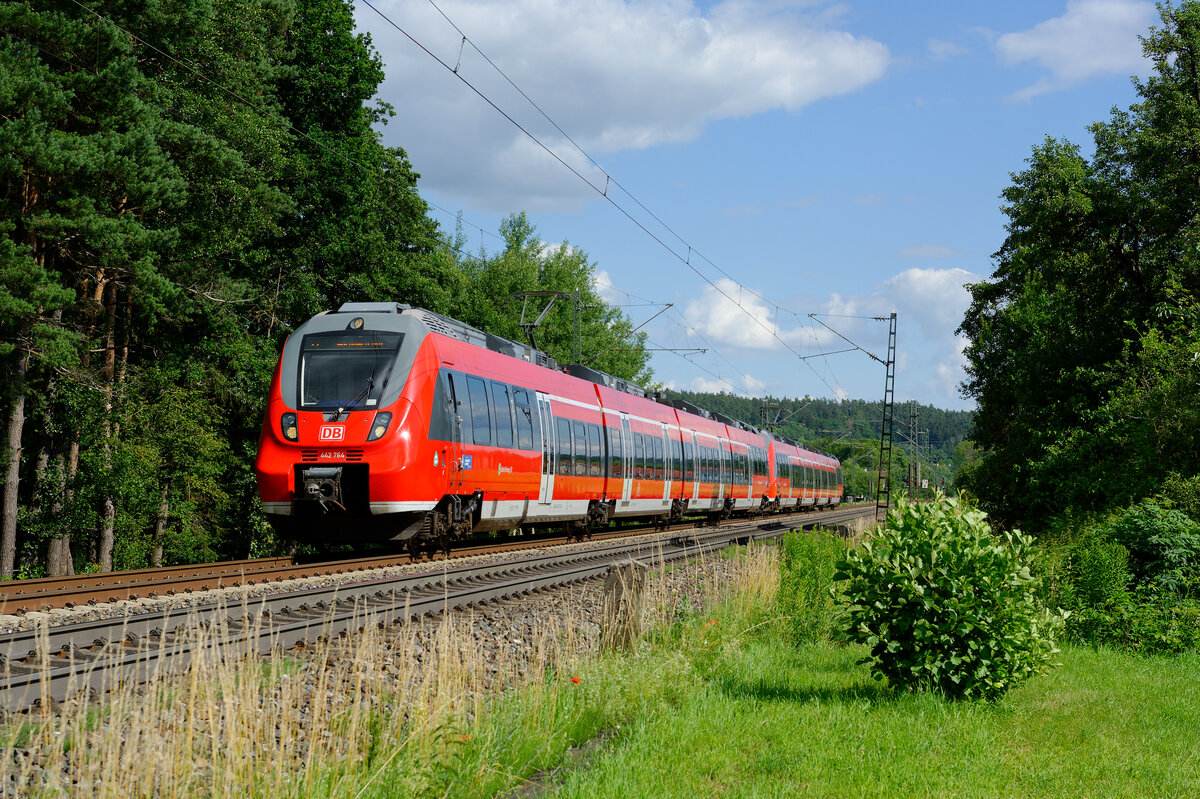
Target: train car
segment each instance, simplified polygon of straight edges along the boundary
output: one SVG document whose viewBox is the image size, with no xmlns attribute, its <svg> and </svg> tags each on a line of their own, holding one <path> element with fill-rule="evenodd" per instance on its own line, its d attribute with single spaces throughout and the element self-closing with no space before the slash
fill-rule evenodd
<svg viewBox="0 0 1200 799">
<path fill-rule="evenodd" d="M 773 494 L 780 509 L 798 509 L 832 507 L 840 504 L 843 487 L 841 466 L 837 460 L 828 454 L 808 449 L 789 439 L 771 436 L 770 456 L 772 468 Z"/>
<path fill-rule="evenodd" d="M 425 310 L 392 303 L 350 303 L 305 322 L 286 341 L 273 381 L 256 463 L 260 499 L 271 523 L 286 537 L 317 543 L 387 541 L 409 542 L 414 549 L 448 544 L 471 533 L 558 524 L 579 535 L 617 518 L 655 518 L 667 522 L 695 512 L 725 514 L 774 506 L 771 442 L 751 427 L 680 403 L 661 403 L 633 384 L 580 366 L 563 369 L 542 352 Z"/>
</svg>

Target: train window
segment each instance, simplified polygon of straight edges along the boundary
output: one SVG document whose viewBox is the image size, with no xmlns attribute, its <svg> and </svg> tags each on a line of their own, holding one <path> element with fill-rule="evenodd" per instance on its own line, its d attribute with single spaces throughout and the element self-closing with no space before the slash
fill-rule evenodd
<svg viewBox="0 0 1200 799">
<path fill-rule="evenodd" d="M 588 447 L 586 425 L 582 422 L 573 422 L 575 454 L 575 468 L 574 472 L 576 476 L 586 476 L 588 473 L 587 462 L 587 445 Z"/>
<path fill-rule="evenodd" d="M 677 456 L 672 459 L 672 474 L 674 480 L 679 481 L 683 478 L 683 467 L 682 442 L 672 439 L 671 442 L 673 451 Z"/>
<path fill-rule="evenodd" d="M 467 377 L 467 383 L 471 407 L 472 427 L 475 445 L 490 445 L 492 441 L 491 432 L 490 412 L 485 381 L 479 378 L 473 377 Z"/>
<path fill-rule="evenodd" d="M 685 441 L 682 444 L 683 455 L 682 478 L 685 481 L 690 482 L 694 481 L 692 459 L 693 454 L 692 449 L 692 443 Z"/>
<path fill-rule="evenodd" d="M 611 476 L 618 479 L 623 478 L 623 449 L 621 432 L 620 428 L 606 427 L 609 444 L 610 462 Z"/>
<path fill-rule="evenodd" d="M 453 427 L 451 440 L 461 437 L 463 443 L 472 443 L 471 433 L 469 425 L 463 423 L 469 421 L 470 415 L 467 411 L 467 393 L 463 375 L 452 372 L 447 372 L 447 380 L 449 388 L 452 419 L 451 423 Z"/>
<path fill-rule="evenodd" d="M 592 476 L 603 476 L 604 473 L 602 468 L 603 452 L 601 442 L 599 426 L 593 424 L 588 426 L 589 452 L 589 474 Z"/>
<path fill-rule="evenodd" d="M 404 335 L 397 332 L 340 330 L 315 333 L 304 336 L 300 344 L 300 356 L 297 387 L 302 410 L 369 409 L 377 405 L 386 387 L 393 363 L 403 341 Z"/>
<path fill-rule="evenodd" d="M 633 457 L 633 475 L 634 479 L 642 479 L 643 473 L 644 450 L 642 437 L 640 433 L 633 433 L 634 454 Z"/>
<path fill-rule="evenodd" d="M 572 451 L 570 421 L 559 417 L 556 421 L 557 433 L 557 475 L 573 475 L 572 462 Z"/>
<path fill-rule="evenodd" d="M 515 408 L 515 415 L 517 439 L 517 445 L 520 449 L 529 450 L 535 449 L 534 434 L 534 428 L 532 417 L 533 413 L 530 404 L 528 393 L 524 388 L 513 388 L 513 400 Z"/>
<path fill-rule="evenodd" d="M 663 443 L 660 436 L 656 435 L 653 438 L 654 464 L 654 472 L 653 479 L 661 481 L 665 479 Z"/>
<path fill-rule="evenodd" d="M 496 445 L 503 447 L 512 447 L 514 442 L 511 404 L 508 386 L 500 383 L 492 382 L 491 387 L 493 406 L 495 413 Z"/>
</svg>

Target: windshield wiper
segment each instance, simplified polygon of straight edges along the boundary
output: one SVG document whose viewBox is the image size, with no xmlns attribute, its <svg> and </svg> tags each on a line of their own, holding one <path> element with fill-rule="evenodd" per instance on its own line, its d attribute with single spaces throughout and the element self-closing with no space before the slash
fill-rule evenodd
<svg viewBox="0 0 1200 799">
<path fill-rule="evenodd" d="M 367 379 L 367 382 L 363 389 L 345 405 L 338 407 L 334 416 L 330 421 L 337 422 L 341 419 L 342 414 L 356 407 L 370 392 L 374 385 L 374 367 L 372 373 Z"/>
<path fill-rule="evenodd" d="M 371 373 L 367 378 L 366 384 L 361 391 L 357 394 L 345 405 L 339 406 L 331 422 L 336 422 L 340 420 L 343 413 L 353 409 L 360 402 L 369 395 L 374 386 L 374 379 L 376 370 L 380 359 L 376 356 L 372 365 Z"/>
</svg>

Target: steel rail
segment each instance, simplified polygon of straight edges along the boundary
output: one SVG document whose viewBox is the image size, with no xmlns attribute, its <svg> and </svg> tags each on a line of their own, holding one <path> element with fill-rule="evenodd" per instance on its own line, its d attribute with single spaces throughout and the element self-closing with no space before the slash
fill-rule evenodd
<svg viewBox="0 0 1200 799">
<path fill-rule="evenodd" d="M 15 711 L 85 693 L 102 692 L 127 681 L 141 682 L 185 668 L 203 650 L 254 640 L 255 651 L 262 653 L 276 647 L 291 648 L 316 638 L 343 635 L 372 624 L 388 625 L 591 579 L 606 573 L 613 563 L 633 559 L 665 562 L 698 556 L 736 542 L 780 536 L 787 529 L 779 520 L 704 530 L 666 540 L 606 543 L 565 553 L 543 553 L 497 563 L 454 567 L 442 560 L 442 569 L 282 593 L 232 602 L 154 612 L 17 633 L 0 642 L 0 708 Z M 864 510 L 848 509 L 809 520 L 805 527 L 840 523 L 864 514 Z M 209 629 L 195 641 L 200 627 Z"/>
<path fill-rule="evenodd" d="M 152 598 L 224 588 L 234 588 L 293 579 L 343 574 L 413 563 L 407 555 L 392 554 L 299 564 L 287 557 L 188 565 L 85 575 L 0 582 L 0 614 L 17 614 L 113 601 Z M 539 535 L 517 540 L 480 544 L 454 549 L 452 558 L 541 547 L 563 540 L 562 536 Z M 645 534 L 656 529 L 652 524 L 637 528 L 597 532 L 590 540 L 600 541 Z M 737 519 L 722 524 L 744 524 L 745 520 Z M 804 514 L 794 512 L 779 517 L 790 518 Z"/>
</svg>

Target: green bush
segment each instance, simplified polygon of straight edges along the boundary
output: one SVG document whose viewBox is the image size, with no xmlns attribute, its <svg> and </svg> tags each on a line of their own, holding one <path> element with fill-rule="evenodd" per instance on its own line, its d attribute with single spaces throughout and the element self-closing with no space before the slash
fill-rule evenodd
<svg viewBox="0 0 1200 799">
<path fill-rule="evenodd" d="M 1117 608 L 1126 605 L 1131 601 L 1129 587 L 1132 578 L 1128 550 L 1120 543 L 1108 540 L 1098 535 L 1091 535 L 1069 547 L 1066 583 L 1057 604 L 1070 610 L 1079 607 Z"/>
<path fill-rule="evenodd" d="M 1030 573 L 1031 539 L 1016 531 L 994 534 L 983 512 L 962 501 L 943 497 L 927 504 L 912 504 L 901 500 L 888 517 L 886 526 L 868 544 L 849 550 L 834 579 L 844 582 L 843 595 L 847 608 L 846 631 L 850 638 L 871 647 L 868 659 L 877 680 L 886 677 L 894 687 L 915 690 L 937 690 L 956 698 L 997 699 L 1020 682 L 1044 670 L 1055 652 L 1054 634 L 1063 616 L 1047 612 L 1037 600 L 1040 580 Z"/>
<path fill-rule="evenodd" d="M 789 532 L 782 539 L 780 555 L 780 582 L 775 602 L 779 629 L 789 642 L 797 644 L 826 640 L 838 625 L 838 608 L 831 591 L 836 565 L 844 554 L 845 546 L 841 539 L 828 530 L 819 529 L 811 533 L 800 531 Z"/>
<path fill-rule="evenodd" d="M 1124 546 L 1129 552 L 1133 577 L 1142 582 L 1156 584 L 1168 592 L 1181 595 L 1187 593 L 1194 580 L 1200 558 L 1200 525 L 1182 512 L 1164 508 L 1154 501 L 1146 500 L 1120 512 L 1098 530 L 1100 534 Z"/>
<path fill-rule="evenodd" d="M 1196 522 L 1200 523 L 1200 475 L 1185 476 L 1178 473 L 1171 473 L 1166 477 L 1160 490 L 1160 497 L 1165 506 L 1170 507 L 1183 513 Z"/>
<path fill-rule="evenodd" d="M 1129 586 L 1132 576 L 1129 565 L 1128 551 L 1120 544 L 1093 533 L 1075 543 L 1061 548 L 1065 553 L 1065 563 L 1061 579 L 1050 596 L 1052 604 L 1070 611 L 1064 628 L 1067 639 L 1080 643 L 1100 644 L 1112 642 L 1115 631 L 1120 627 L 1119 619 L 1128 612 L 1133 601 Z"/>
</svg>

